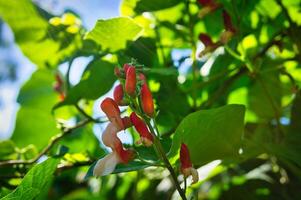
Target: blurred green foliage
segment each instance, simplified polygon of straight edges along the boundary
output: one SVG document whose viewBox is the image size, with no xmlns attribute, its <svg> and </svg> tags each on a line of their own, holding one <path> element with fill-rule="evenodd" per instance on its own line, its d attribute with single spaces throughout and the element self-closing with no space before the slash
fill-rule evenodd
<svg viewBox="0 0 301 200">
<path fill-rule="evenodd" d="M 163 1 L 123 0 L 120 6 L 121 17 L 105 20 L 99 19 L 91 31 L 82 26 L 80 17 L 73 13 L 64 13 L 60 16 L 54 16 L 29 0 L 0 0 L 0 18 L 9 25 L 22 52 L 37 68 L 31 77 L 22 87 L 17 101 L 20 105 L 12 138 L 0 142 L 0 196 L 4 199 L 155 199 L 178 199 L 177 193 L 166 170 L 157 166 L 158 160 L 153 149 L 136 145 L 137 135 L 132 129 L 127 134 L 131 134 L 132 141 L 128 146 L 136 150 L 138 158 L 126 165 L 119 165 L 112 175 L 97 179 L 91 176 L 91 167 L 95 161 L 107 153 L 107 149 L 100 144 L 95 135 L 100 135 L 95 127 L 106 122 L 102 117 L 92 118 L 101 114 L 93 109 L 94 102 L 109 91 L 115 82 L 114 67 L 134 60 L 143 66 L 158 111 L 157 122 L 164 148 L 175 169 L 179 173 L 178 151 L 182 141 L 188 144 L 193 162 L 202 174 L 199 182 L 187 188 L 186 195 L 190 199 L 301 199 L 301 173 L 301 92 L 301 55 L 301 0 L 217 0 L 219 8 L 200 19 L 199 13 L 205 7 L 195 0 L 167 0 Z M 200 33 L 207 33 L 216 43 L 224 32 L 222 9 L 228 12 L 237 31 L 230 41 L 202 57 L 197 56 L 204 47 L 198 37 Z M 75 59 L 88 56 L 93 60 L 87 65 L 77 85 L 70 84 L 69 73 Z M 62 89 L 66 96 L 61 102 L 58 93 L 53 89 L 56 74 L 62 76 Z M 61 63 L 69 66 L 67 73 L 60 72 Z M 130 110 L 125 110 L 123 115 L 128 115 Z"/>
</svg>

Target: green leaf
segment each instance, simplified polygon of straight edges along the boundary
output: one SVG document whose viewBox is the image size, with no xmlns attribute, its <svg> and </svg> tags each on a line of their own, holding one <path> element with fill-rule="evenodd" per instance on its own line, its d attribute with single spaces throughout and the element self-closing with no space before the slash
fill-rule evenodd
<svg viewBox="0 0 301 200">
<path fill-rule="evenodd" d="M 156 162 L 160 161 L 160 159 L 157 154 L 154 148 L 150 148 L 142 145 L 135 147 L 135 151 L 137 152 L 137 156 L 144 159 L 145 160 L 150 161 L 155 163 Z M 163 137 L 160 139 L 160 143 L 161 143 L 165 153 L 169 151 L 171 146 L 171 142 L 172 142 L 170 137 Z"/>
<path fill-rule="evenodd" d="M 143 38 L 140 38 L 128 46 L 125 52 L 125 54 L 129 56 L 130 58 L 134 58 L 137 59 L 138 62 L 148 67 L 156 66 L 159 63 L 158 58 L 156 45 L 156 41 L 154 40 L 155 39 L 142 37 Z"/>
<path fill-rule="evenodd" d="M 12 0 L 8 1 L 4 0 L 0 0 L 0 16 L 10 27 L 13 31 L 16 43 L 19 45 L 23 53 L 34 63 L 39 67 L 55 66 L 69 55 L 76 49 L 75 45 L 70 45 L 62 50 L 60 50 L 60 43 L 49 37 L 48 36 L 48 27 L 49 25 L 47 19 L 42 16 L 36 6 L 29 0 Z"/>
<path fill-rule="evenodd" d="M 33 144 L 39 149 L 43 148 L 47 144 L 49 139 L 58 132 L 54 118 L 51 114 L 51 110 L 53 106 L 58 100 L 58 96 L 54 92 L 52 86 L 54 78 L 50 70 L 44 69 L 40 69 L 35 72 L 27 83 L 22 87 L 18 97 L 18 103 L 22 106 L 18 112 L 16 122 L 15 129 L 12 136 L 12 140 L 16 143 L 17 146 L 24 147 L 29 144 Z"/>
<path fill-rule="evenodd" d="M 118 173 L 120 173 L 127 172 L 140 170 L 145 168 L 150 167 L 150 165 L 137 161 L 132 161 L 127 164 L 121 164 L 117 165 L 115 170 L 114 170 L 113 174 Z"/>
<path fill-rule="evenodd" d="M 54 159 L 50 158 L 45 161 L 35 166 L 28 172 L 24 178 L 21 183 L 14 191 L 3 198 L 0 200 L 11 200 L 16 199 L 29 200 L 34 199 L 40 194 L 47 189 L 48 184 L 52 179 L 58 163 L 59 161 L 58 159 Z"/>
<path fill-rule="evenodd" d="M 163 0 L 165 1 L 159 0 L 151 0 L 153 1 L 145 0 L 141 0 L 137 2 L 135 9 L 135 11 L 140 13 L 148 11 L 155 11 L 164 9 L 172 7 L 180 3 L 182 1 L 176 0 Z"/>
<path fill-rule="evenodd" d="M 89 63 L 84 73 L 80 82 L 72 88 L 71 88 L 64 101 L 55 106 L 55 109 L 63 105 L 67 105 L 74 104 L 81 99 L 87 99 L 94 100 L 98 98 L 110 90 L 112 86 L 116 79 L 114 72 L 114 65 L 109 62 L 101 60 L 94 60 Z"/>
<path fill-rule="evenodd" d="M 114 18 L 106 20 L 98 20 L 94 28 L 90 31 L 89 31 L 85 37 L 85 39 L 90 39 L 101 45 L 101 46 L 104 50 L 108 49 L 111 51 L 115 51 L 126 48 L 127 41 L 133 41 L 137 39 L 142 29 L 140 26 L 135 23 L 132 19 L 124 17 L 117 17 L 119 18 Z"/>
<path fill-rule="evenodd" d="M 185 143 L 189 147 L 191 158 L 194 164 L 201 165 L 217 159 L 221 159 L 234 158 L 238 155 L 238 151 L 241 145 L 241 141 L 243 133 L 244 123 L 244 117 L 245 107 L 241 105 L 234 104 L 208 110 L 202 110 L 192 113 L 185 117 L 176 130 L 174 135 L 173 142 L 169 156 L 173 157 L 176 156 L 180 147 L 181 143 Z"/>
</svg>

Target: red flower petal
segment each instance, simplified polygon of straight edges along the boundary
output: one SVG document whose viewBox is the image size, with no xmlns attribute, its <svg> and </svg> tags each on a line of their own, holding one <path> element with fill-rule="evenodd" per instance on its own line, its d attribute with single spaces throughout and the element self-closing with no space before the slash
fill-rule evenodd
<svg viewBox="0 0 301 200">
<path fill-rule="evenodd" d="M 124 129 L 122 121 L 120 116 L 120 112 L 119 108 L 117 104 L 114 100 L 110 98 L 107 98 L 103 100 L 100 106 L 103 112 L 106 114 L 110 121 L 118 126 L 122 129 Z"/>
<path fill-rule="evenodd" d="M 181 145 L 180 154 L 181 170 L 183 171 L 184 169 L 192 167 L 192 164 L 190 158 L 189 150 L 186 144 L 182 143 Z"/>
<path fill-rule="evenodd" d="M 115 150 L 117 153 L 120 159 L 120 162 L 125 164 L 127 163 L 135 157 L 135 152 L 133 150 L 129 149 L 124 149 L 122 144 L 120 140 L 118 140 L 120 141 L 116 143 Z"/>
</svg>

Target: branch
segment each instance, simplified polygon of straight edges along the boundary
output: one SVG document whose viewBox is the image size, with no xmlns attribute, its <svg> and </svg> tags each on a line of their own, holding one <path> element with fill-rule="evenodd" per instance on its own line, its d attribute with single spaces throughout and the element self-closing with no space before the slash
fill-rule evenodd
<svg viewBox="0 0 301 200">
<path fill-rule="evenodd" d="M 264 55 L 269 49 L 271 47 L 277 43 L 277 41 L 275 39 L 276 37 L 281 36 L 281 37 L 285 35 L 285 32 L 282 30 L 280 30 L 280 31 L 273 35 L 272 39 L 267 43 L 265 45 L 262 50 L 257 53 L 254 57 L 253 59 L 255 60 L 260 57 L 264 56 Z"/>
<path fill-rule="evenodd" d="M 52 137 L 49 143 L 37 156 L 32 159 L 28 160 L 12 160 L 4 161 L 0 162 L 0 167 L 5 166 L 7 166 L 19 164 L 29 165 L 34 163 L 36 162 L 45 154 L 61 139 L 67 135 L 68 135 L 78 128 L 82 127 L 91 122 L 93 122 L 89 119 L 87 119 L 80 122 L 74 126 L 69 128 L 65 128 L 62 133 L 55 135 L 57 136 Z"/>
<path fill-rule="evenodd" d="M 88 119 L 94 122 L 95 123 L 103 123 L 107 121 L 102 120 L 99 118 L 94 118 L 91 116 L 83 109 L 77 104 L 74 105 L 79 112 Z"/>
</svg>

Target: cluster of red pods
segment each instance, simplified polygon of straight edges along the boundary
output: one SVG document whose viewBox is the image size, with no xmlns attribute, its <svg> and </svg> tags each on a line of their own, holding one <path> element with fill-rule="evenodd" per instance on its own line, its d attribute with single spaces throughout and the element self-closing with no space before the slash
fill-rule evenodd
<svg viewBox="0 0 301 200">
<path fill-rule="evenodd" d="M 109 120 L 109 122 L 106 128 L 102 134 L 102 140 L 104 145 L 111 148 L 112 152 L 107 155 L 96 163 L 93 172 L 94 176 L 102 176 L 107 175 L 113 172 L 118 163 L 126 164 L 135 157 L 135 151 L 132 149 L 126 149 L 118 137 L 117 133 L 130 127 L 134 126 L 141 138 L 136 143 L 148 147 L 153 146 L 155 134 L 150 132 L 148 127 L 144 119 L 145 117 L 150 119 L 155 117 L 155 112 L 152 94 L 148 86 L 145 76 L 142 72 L 142 68 L 137 68 L 130 64 L 124 64 L 123 68 L 116 67 L 114 72 L 120 81 L 120 83 L 114 89 L 113 98 L 108 97 L 103 100 L 100 105 L 101 110 L 105 113 Z M 194 175 L 193 177 L 197 176 L 197 172 L 192 166 L 190 159 L 188 148 L 185 144 L 182 144 L 180 152 L 181 171 L 185 176 Z M 119 106 L 130 106 L 137 106 L 130 115 L 122 118 Z M 135 113 L 135 109 L 139 109 L 139 114 Z"/>
</svg>

